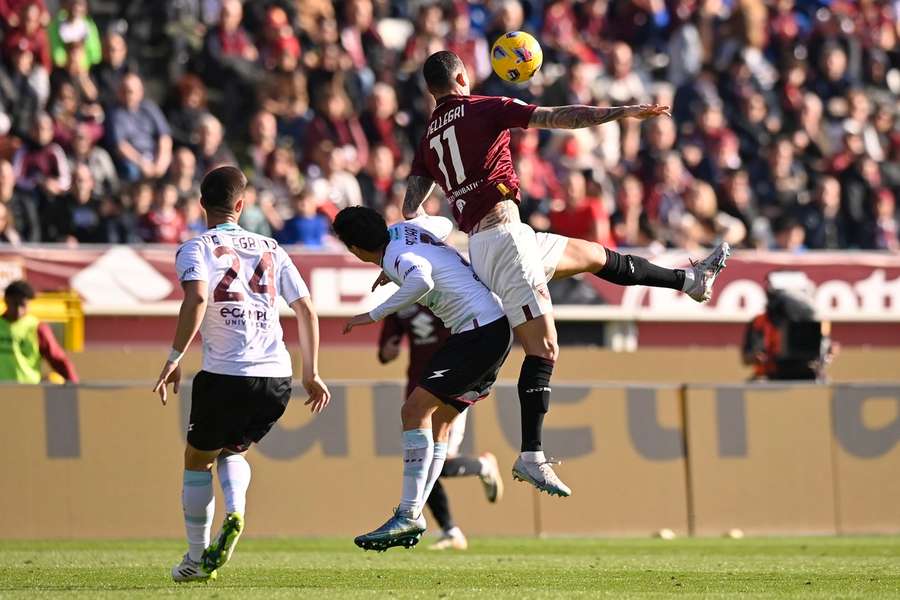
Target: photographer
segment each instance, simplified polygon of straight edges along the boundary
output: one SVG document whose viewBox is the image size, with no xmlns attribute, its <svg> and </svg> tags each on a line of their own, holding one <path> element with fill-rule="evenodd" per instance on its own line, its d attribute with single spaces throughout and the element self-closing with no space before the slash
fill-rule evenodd
<svg viewBox="0 0 900 600">
<path fill-rule="evenodd" d="M 833 358 L 838 348 L 828 337 L 829 324 L 818 321 L 812 304 L 808 278 L 801 272 L 775 271 L 767 276 L 767 300 L 766 311 L 752 320 L 747 326 L 742 351 L 743 363 L 754 368 L 752 380 L 820 380 L 824 378 L 824 368 Z"/>
</svg>

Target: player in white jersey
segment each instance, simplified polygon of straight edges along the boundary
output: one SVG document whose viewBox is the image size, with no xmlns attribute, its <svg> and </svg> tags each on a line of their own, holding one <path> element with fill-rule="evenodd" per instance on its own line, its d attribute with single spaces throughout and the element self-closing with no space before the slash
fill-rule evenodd
<svg viewBox="0 0 900 600">
<path fill-rule="evenodd" d="M 464 258 L 444 241 L 453 227 L 447 219 L 423 216 L 388 228 L 380 213 L 365 207 L 352 207 L 341 210 L 334 222 L 334 231 L 351 252 L 362 260 L 380 266 L 386 276 L 400 288 L 383 303 L 369 312 L 355 317 L 348 322 L 345 333 L 355 327 L 370 324 L 418 302 L 427 307 L 451 330 L 451 335 L 430 360 L 418 383 L 401 408 L 404 448 L 404 469 L 401 501 L 394 515 L 378 529 L 357 537 L 354 542 L 363 549 L 385 550 L 395 546 L 411 547 L 417 543 L 425 529 L 424 504 L 441 472 L 446 456 L 451 425 L 461 412 L 488 394 L 511 347 L 512 334 L 498 298 L 480 282 Z"/>
<path fill-rule="evenodd" d="M 184 460 L 182 504 L 189 550 L 171 572 L 175 581 L 210 580 L 229 559 L 243 528 L 250 467 L 244 456 L 253 442 L 259 442 L 282 415 L 291 396 L 292 374 L 291 358 L 284 344 L 276 298 L 280 295 L 297 315 L 302 363 L 302 383 L 309 396 L 306 403 L 315 414 L 322 411 L 330 401 L 330 393 L 318 374 L 318 322 L 307 287 L 289 256 L 274 240 L 245 231 L 236 224 L 242 210 L 246 178 L 236 167 L 224 166 L 207 173 L 201 185 L 201 203 L 206 212 L 209 231 L 181 245 L 176 255 L 176 270 L 184 292 L 172 349 L 154 388 L 165 406 L 169 382 L 178 394 L 181 376 L 180 361 L 199 329 L 203 338 L 203 369 L 195 376 L 192 387 L 191 409 Z M 218 537 L 210 544 L 210 532 L 215 510 L 211 469 L 215 462 L 225 500 L 226 516 Z"/>
</svg>

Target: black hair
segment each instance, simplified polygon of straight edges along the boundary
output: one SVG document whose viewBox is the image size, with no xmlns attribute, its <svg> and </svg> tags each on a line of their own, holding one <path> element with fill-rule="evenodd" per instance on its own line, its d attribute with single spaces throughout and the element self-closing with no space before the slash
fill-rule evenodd
<svg viewBox="0 0 900 600">
<path fill-rule="evenodd" d="M 17 280 L 10 283 L 6 288 L 4 292 L 4 297 L 6 300 L 13 299 L 20 300 L 27 299 L 29 300 L 35 298 L 35 292 L 32 286 L 24 280 Z"/>
<path fill-rule="evenodd" d="M 426 60 L 423 67 L 423 74 L 429 90 L 438 92 L 449 90 L 452 86 L 454 76 L 465 68 L 463 62 L 457 55 L 452 52 L 444 50 L 436 52 L 429 56 Z"/>
<path fill-rule="evenodd" d="M 370 208 L 362 206 L 346 207 L 338 213 L 333 224 L 333 228 L 339 239 L 348 247 L 355 246 L 361 249 L 374 252 L 386 246 L 390 239 L 386 223 L 381 214 Z"/>
<path fill-rule="evenodd" d="M 201 202 L 206 211 L 229 212 L 233 211 L 237 202 L 243 194 L 247 184 L 247 178 L 239 169 L 233 166 L 220 166 L 207 173 L 203 179 L 200 187 L 201 191 Z"/>
</svg>

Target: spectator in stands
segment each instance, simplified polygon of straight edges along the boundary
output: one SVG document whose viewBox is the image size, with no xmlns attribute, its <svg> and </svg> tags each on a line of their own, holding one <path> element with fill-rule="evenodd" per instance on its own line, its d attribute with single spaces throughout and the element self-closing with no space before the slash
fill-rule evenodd
<svg viewBox="0 0 900 600">
<path fill-rule="evenodd" d="M 649 93 L 640 75 L 634 71 L 634 57 L 631 47 L 623 42 L 615 42 L 610 53 L 608 75 L 597 82 L 602 89 L 601 95 L 608 97 L 614 105 L 640 104 L 649 101 Z"/>
<path fill-rule="evenodd" d="M 410 154 L 409 145 L 401 128 L 408 123 L 408 115 L 399 112 L 399 108 L 396 93 L 393 87 L 382 81 L 374 85 L 373 91 L 369 99 L 369 107 L 363 114 L 361 118 L 361 124 L 369 144 L 381 144 L 385 146 L 391 151 L 395 163 L 399 164 L 403 159 L 405 154 Z"/>
<path fill-rule="evenodd" d="M 194 147 L 197 142 L 197 134 L 200 123 L 204 116 L 208 114 L 206 87 L 198 76 L 191 74 L 186 74 L 180 78 L 175 87 L 176 91 L 174 103 L 167 108 L 166 115 L 174 145 Z"/>
<path fill-rule="evenodd" d="M 75 166 L 82 164 L 87 165 L 92 174 L 95 186 L 101 195 L 115 196 L 120 192 L 120 181 L 112 159 L 107 151 L 103 148 L 94 144 L 94 130 L 89 124 L 79 123 L 75 128 L 71 144 L 71 151 L 69 156 L 70 168 L 74 172 Z"/>
<path fill-rule="evenodd" d="M 587 195 L 587 185 L 584 173 L 576 170 L 571 170 L 563 176 L 564 197 L 551 203 L 549 217 L 551 231 L 567 237 L 578 238 L 601 244 L 606 247 L 615 248 L 616 244 L 611 232 L 610 220 L 601 200 Z"/>
<path fill-rule="evenodd" d="M 278 146 L 268 157 L 264 177 L 261 181 L 261 187 L 271 195 L 273 204 L 278 214 L 284 219 L 291 217 L 291 206 L 292 200 L 303 188 L 304 179 L 296 163 L 292 150 L 284 146 Z"/>
<path fill-rule="evenodd" d="M 242 112 L 250 105 L 248 101 L 252 101 L 254 86 L 260 82 L 262 73 L 257 64 L 259 56 L 257 48 L 241 24 L 243 17 L 243 8 L 241 0 L 221 0 L 219 24 L 208 31 L 204 40 L 205 78 L 206 82 L 216 82 L 222 89 L 224 96 L 224 112 L 226 125 L 237 125 Z"/>
<path fill-rule="evenodd" d="M 74 366 L 56 340 L 49 326 L 28 313 L 29 302 L 35 298 L 35 291 L 26 281 L 18 280 L 10 283 L 5 289 L 4 294 L 5 310 L 0 321 L 0 342 L 6 347 L 0 347 L 0 381 L 13 382 L 24 384 L 39 384 L 42 379 L 41 359 L 46 360 L 52 369 L 70 383 L 78 384 L 78 376 Z"/>
<path fill-rule="evenodd" d="M 50 50 L 50 43 L 45 28 L 46 22 L 42 20 L 42 15 L 46 15 L 46 8 L 42 8 L 42 3 L 34 2 L 21 2 L 17 12 L 9 12 L 17 15 L 17 24 L 13 25 L 10 20 L 11 29 L 7 34 L 3 41 L 5 51 L 9 56 L 16 48 L 29 50 L 35 60 L 43 69 L 45 73 L 49 73 L 53 66 Z"/>
<path fill-rule="evenodd" d="M 369 161 L 362 171 L 357 176 L 362 200 L 366 206 L 382 212 L 391 193 L 395 181 L 394 174 L 395 165 L 393 153 L 389 147 L 383 144 L 374 146 L 369 154 Z"/>
<path fill-rule="evenodd" d="M 239 225 L 246 230 L 260 235 L 271 236 L 273 229 L 267 218 L 265 213 L 260 204 L 259 193 L 251 183 L 245 189 L 243 198 L 244 202 L 244 208 L 240 216 Z"/>
<path fill-rule="evenodd" d="M 224 132 L 221 122 L 212 115 L 207 113 L 200 119 L 196 133 L 196 157 L 197 161 L 196 170 L 201 177 L 218 166 L 227 165 L 237 166 L 237 161 L 233 154 L 224 141 Z"/>
<path fill-rule="evenodd" d="M 269 70 L 273 70 L 281 60 L 284 54 L 290 54 L 295 60 L 299 60 L 301 53 L 301 46 L 289 22 L 287 14 L 283 8 L 273 5 L 267 9 L 265 22 L 262 33 L 262 38 L 260 46 L 260 56 L 263 66 Z"/>
<path fill-rule="evenodd" d="M 775 141 L 774 147 L 767 159 L 759 159 L 751 168 L 751 173 L 754 184 L 755 197 L 759 199 L 761 209 L 768 218 L 775 218 L 793 210 L 807 199 L 807 175 L 801 164 L 795 158 L 794 148 L 789 138 L 781 137 Z"/>
<path fill-rule="evenodd" d="M 16 188 L 16 179 L 13 167 L 9 161 L 0 159 L 0 204 L 5 207 L 7 215 L 7 223 L 13 226 L 16 232 L 16 237 L 25 242 L 39 242 L 41 237 L 41 229 L 37 202 L 34 197 Z"/>
<path fill-rule="evenodd" d="M 172 163 L 167 176 L 166 181 L 175 187 L 180 204 L 196 194 L 199 189 L 199 181 L 202 176 L 197 174 L 197 161 L 195 156 L 189 148 L 182 146 L 177 149 L 174 153 Z"/>
<path fill-rule="evenodd" d="M 261 176 L 265 169 L 265 165 L 269 155 L 273 152 L 278 142 L 277 123 L 275 116 L 271 112 L 264 110 L 260 110 L 251 119 L 249 127 L 249 141 L 241 157 L 241 164 L 255 176 Z"/>
<path fill-rule="evenodd" d="M 475 87 L 490 76 L 492 72 L 492 67 L 490 61 L 490 49 L 484 37 L 472 30 L 471 19 L 469 12 L 469 3 L 463 0 L 454 0 L 450 5 L 447 11 L 447 20 L 449 24 L 449 31 L 446 37 L 447 49 L 453 52 L 462 59 L 463 63 L 469 66 L 469 74 L 471 83 Z"/>
<path fill-rule="evenodd" d="M 38 17 L 37 19 L 39 26 L 44 27 L 50 22 L 50 16 L 46 6 L 43 0 L 0 0 L 0 23 L 4 23 L 4 28 L 15 29 L 22 25 L 22 10 L 28 7 L 34 6 L 37 10 Z"/>
<path fill-rule="evenodd" d="M 805 232 L 803 226 L 792 217 L 787 215 L 783 215 L 776 218 L 772 223 L 773 245 L 772 250 L 782 250 L 794 253 L 804 252 L 806 250 L 805 241 Z"/>
<path fill-rule="evenodd" d="M 622 180 L 616 200 L 616 210 L 611 219 L 611 229 L 618 247 L 646 247 L 652 245 L 659 245 L 644 208 L 643 201 L 644 192 L 641 182 L 636 176 L 628 175 Z"/>
<path fill-rule="evenodd" d="M 825 176 L 818 182 L 811 202 L 798 210 L 800 220 L 805 230 L 806 245 L 813 249 L 839 249 L 847 246 L 848 232 L 848 225 L 844 216 L 841 211 L 841 186 L 837 179 L 831 176 Z"/>
<path fill-rule="evenodd" d="M 205 218 L 204 210 L 200 201 L 199 189 L 196 194 L 189 197 L 180 203 L 178 207 L 182 214 L 185 222 L 186 232 L 185 237 L 190 238 L 205 233 L 208 229 Z"/>
<path fill-rule="evenodd" d="M 152 206 L 139 225 L 142 237 L 146 242 L 176 244 L 185 241 L 187 234 L 187 230 L 184 218 L 180 211 L 176 208 L 178 200 L 177 191 L 173 185 L 166 183 L 162 183 L 157 186 L 154 196 Z"/>
<path fill-rule="evenodd" d="M 374 26 L 374 9 L 372 0 L 349 0 L 344 4 L 345 10 L 345 24 L 340 33 L 340 42 L 352 61 L 352 68 L 356 75 L 364 95 L 368 95 L 376 78 L 371 66 L 385 67 L 385 49 L 382 41 Z M 362 165 L 366 159 L 362 158 Z"/>
<path fill-rule="evenodd" d="M 334 86 L 330 86 L 321 95 L 316 105 L 316 114 L 307 131 L 305 146 L 305 155 L 307 162 L 311 154 L 324 139 L 330 141 L 334 147 L 347 149 L 353 154 L 348 159 L 347 168 L 355 174 L 368 159 L 368 143 L 359 121 L 352 113 L 352 107 L 344 91 Z"/>
<path fill-rule="evenodd" d="M 362 197 L 359 184 L 356 178 L 347 168 L 350 161 L 355 156 L 345 148 L 335 148 L 329 140 L 323 140 L 315 150 L 313 157 L 313 163 L 308 171 L 307 185 L 316 191 L 318 195 L 327 202 L 327 206 L 319 206 L 321 211 L 333 219 L 339 210 L 349 206 L 358 206 L 362 204 Z"/>
<path fill-rule="evenodd" d="M 31 194 L 42 211 L 57 197 L 69 190 L 71 182 L 71 174 L 65 154 L 60 146 L 52 141 L 54 133 L 52 117 L 45 113 L 39 113 L 33 123 L 29 137 L 13 157 L 13 165 L 18 188 Z"/>
<path fill-rule="evenodd" d="M 56 91 L 47 108 L 54 119 L 54 141 L 71 153 L 76 133 L 79 129 L 88 135 L 92 142 L 99 140 L 103 134 L 103 127 L 86 114 L 85 110 L 91 106 L 79 102 L 76 89 L 69 82 L 63 82 Z M 102 121 L 102 109 L 100 116 Z"/>
<path fill-rule="evenodd" d="M 884 188 L 879 188 L 874 195 L 874 219 L 869 226 L 868 231 L 863 243 L 864 248 L 894 251 L 900 250 L 900 225 L 898 221 L 895 197 L 891 190 Z"/>
<path fill-rule="evenodd" d="M 308 82 L 305 72 L 299 67 L 296 59 L 289 53 L 283 53 L 274 71 L 268 73 L 259 90 L 259 108 L 274 115 L 277 120 L 279 134 L 290 138 L 296 147 L 302 147 L 306 129 L 313 117 L 309 104 Z"/>
<path fill-rule="evenodd" d="M 138 73 L 135 63 L 129 59 L 127 42 L 120 31 L 114 28 L 108 30 L 104 35 L 101 61 L 91 67 L 90 74 L 97 89 L 100 103 L 105 107 L 110 108 L 115 104 L 117 96 L 123 77 L 129 73 Z"/>
<path fill-rule="evenodd" d="M 8 50 L 9 63 L 0 68 L 0 99 L 4 111 L 9 115 L 12 125 L 11 132 L 16 136 L 23 138 L 27 136 L 30 127 L 49 95 L 49 78 L 41 66 L 35 65 L 33 52 L 25 43 L 21 43 Z"/>
<path fill-rule="evenodd" d="M 83 70 L 87 71 L 91 66 L 100 62 L 102 54 L 101 40 L 97 26 L 88 14 L 87 0 L 64 0 L 62 7 L 52 20 L 49 26 L 49 35 L 53 62 L 58 66 L 66 65 L 69 48 L 75 45 L 84 47 L 85 51 L 81 58 Z"/>
<path fill-rule="evenodd" d="M 293 203 L 294 216 L 285 221 L 283 229 L 275 236 L 282 244 L 298 244 L 313 248 L 320 248 L 324 245 L 324 241 L 330 227 L 329 223 L 326 217 L 318 212 L 318 201 L 314 193 L 310 188 L 306 188 L 294 198 Z"/>
<path fill-rule="evenodd" d="M 696 180 L 685 196 L 685 211 L 677 225 L 676 238 L 680 241 L 679 246 L 692 251 L 698 251 L 702 248 L 712 246 L 720 239 L 734 246 L 741 245 L 746 236 L 746 229 L 741 220 L 719 210 L 715 191 L 708 183 Z"/>
<path fill-rule="evenodd" d="M 143 83 L 139 76 L 130 72 L 122 80 L 119 95 L 119 104 L 113 109 L 110 119 L 110 139 L 117 152 L 123 176 L 126 180 L 132 182 L 144 178 L 154 179 L 163 176 L 167 170 L 171 161 L 172 141 L 168 124 L 158 106 L 150 100 L 144 99 L 144 90 Z"/>
<path fill-rule="evenodd" d="M 101 201 L 95 194 L 93 177 L 89 168 L 83 164 L 77 166 L 73 174 L 73 184 L 69 193 L 62 196 L 47 209 L 45 221 L 46 241 L 55 242 L 64 242 L 70 245 L 81 243 L 101 243 L 107 241 L 105 228 L 101 212 Z"/>
</svg>

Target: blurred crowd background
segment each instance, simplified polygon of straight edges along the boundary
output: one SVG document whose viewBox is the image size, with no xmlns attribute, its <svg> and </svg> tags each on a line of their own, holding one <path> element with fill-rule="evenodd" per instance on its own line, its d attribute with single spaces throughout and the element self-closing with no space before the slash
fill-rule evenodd
<svg viewBox="0 0 900 600">
<path fill-rule="evenodd" d="M 598 241 L 612 247 L 647 246 L 695 249 L 722 238 L 739 247 L 782 249 L 898 249 L 900 46 L 900 0 L 487 0 L 483 2 L 433 2 L 389 0 L 161 0 L 138 2 L 108 0 L 0 0 L 3 57 L 0 63 L 0 243 L 178 243 L 204 230 L 198 185 L 206 170 L 223 163 L 239 164 L 251 181 L 241 225 L 289 244 L 328 248 L 331 217 L 346 205 L 367 204 L 398 221 L 410 160 L 433 105 L 419 71 L 426 56 L 442 48 L 457 52 L 468 66 L 476 93 L 513 96 L 544 105 L 662 103 L 673 107 L 673 118 L 614 123 L 588 130 L 557 132 L 515 131 L 512 145 L 522 183 L 522 216 L 535 228 Z M 522 28 L 535 34 L 546 52 L 543 70 L 526 87 L 507 85 L 491 73 L 488 48 L 501 33 Z M 432 214 L 446 211 L 438 191 L 426 206 Z"/>
</svg>

